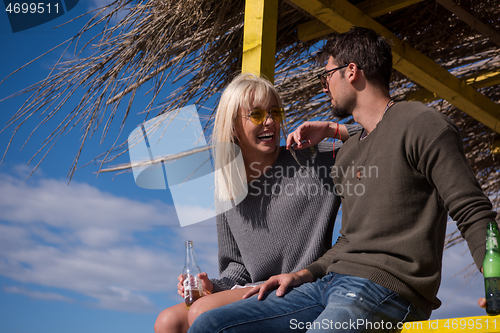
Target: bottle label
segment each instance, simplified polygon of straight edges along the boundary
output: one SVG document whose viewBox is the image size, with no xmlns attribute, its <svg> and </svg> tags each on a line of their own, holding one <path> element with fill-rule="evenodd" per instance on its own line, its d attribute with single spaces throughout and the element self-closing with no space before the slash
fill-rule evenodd
<svg viewBox="0 0 500 333">
<path fill-rule="evenodd" d="M 189 275 L 187 275 L 184 280 L 183 282 L 185 303 L 188 309 L 196 300 L 203 296 L 203 289 L 202 284 L 200 280 L 197 276 Z"/>
<path fill-rule="evenodd" d="M 500 237 L 498 230 L 495 226 L 488 224 L 488 229 L 486 235 L 486 248 L 491 250 L 492 249 L 498 249 L 499 245 L 499 235 Z"/>
<path fill-rule="evenodd" d="M 190 292 L 193 291 L 198 292 L 199 296 L 203 294 L 203 289 L 202 284 L 198 277 L 193 275 L 189 275 L 184 279 L 183 283 L 185 298 L 189 296 Z"/>
<path fill-rule="evenodd" d="M 500 278 L 485 278 L 485 295 L 487 303 L 487 308 L 486 310 L 489 315 L 496 315 L 500 314 Z"/>
<path fill-rule="evenodd" d="M 496 237 L 492 237 L 491 240 L 493 248 L 498 248 L 498 241 Z"/>
</svg>

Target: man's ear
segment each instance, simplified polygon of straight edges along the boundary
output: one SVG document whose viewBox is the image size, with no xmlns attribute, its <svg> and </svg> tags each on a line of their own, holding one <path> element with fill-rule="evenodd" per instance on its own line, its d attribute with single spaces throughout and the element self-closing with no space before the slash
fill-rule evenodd
<svg viewBox="0 0 500 333">
<path fill-rule="evenodd" d="M 351 84 L 359 84 L 364 81 L 364 76 L 362 71 L 356 64 L 352 63 L 350 63 L 346 69 L 345 75 L 348 79 Z"/>
<path fill-rule="evenodd" d="M 359 78 L 360 75 L 362 75 L 361 69 L 354 63 L 350 63 L 347 67 L 345 73 L 345 77 L 346 75 L 349 80 L 354 80 L 358 78 Z"/>
</svg>

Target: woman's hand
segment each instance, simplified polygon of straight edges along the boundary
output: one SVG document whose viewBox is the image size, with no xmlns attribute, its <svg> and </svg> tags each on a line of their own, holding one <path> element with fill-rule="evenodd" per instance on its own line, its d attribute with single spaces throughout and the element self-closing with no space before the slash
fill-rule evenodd
<svg viewBox="0 0 500 333">
<path fill-rule="evenodd" d="M 180 274 L 178 277 L 178 282 L 179 280 L 177 287 L 178 285 L 178 293 L 183 299 L 184 297 L 184 290 L 183 283 L 184 279 L 183 274 Z"/>
<path fill-rule="evenodd" d="M 198 278 L 201 280 L 203 288 L 204 294 L 205 295 L 209 295 L 212 293 L 213 289 L 213 284 L 209 279 L 207 273 L 203 272 L 203 273 L 198 274 Z M 183 282 L 184 280 L 183 274 L 178 275 L 178 294 L 183 298 L 185 297 L 184 292 Z"/>
<path fill-rule="evenodd" d="M 198 278 L 202 281 L 204 296 L 209 295 L 212 293 L 213 289 L 213 284 L 209 279 L 207 273 L 203 272 L 199 274 L 198 273 Z"/>
<path fill-rule="evenodd" d="M 309 122 L 306 122 L 298 127 L 296 130 L 288 135 L 287 140 L 286 148 L 290 149 L 293 144 L 295 149 L 304 149 L 313 146 L 317 144 L 327 137 L 339 139 L 341 136 L 344 140 L 349 137 L 347 129 L 345 126 L 334 122 L 316 121 Z"/>
</svg>

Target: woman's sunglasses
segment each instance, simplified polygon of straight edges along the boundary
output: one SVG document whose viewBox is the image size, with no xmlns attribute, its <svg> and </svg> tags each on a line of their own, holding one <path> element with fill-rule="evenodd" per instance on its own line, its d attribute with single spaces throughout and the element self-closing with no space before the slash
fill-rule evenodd
<svg viewBox="0 0 500 333">
<path fill-rule="evenodd" d="M 268 111 L 261 109 L 253 109 L 247 116 L 251 121 L 253 124 L 258 125 L 264 123 L 267 118 L 268 114 L 269 113 L 274 121 L 280 123 L 283 121 L 284 117 L 284 109 L 279 107 L 273 107 Z"/>
</svg>

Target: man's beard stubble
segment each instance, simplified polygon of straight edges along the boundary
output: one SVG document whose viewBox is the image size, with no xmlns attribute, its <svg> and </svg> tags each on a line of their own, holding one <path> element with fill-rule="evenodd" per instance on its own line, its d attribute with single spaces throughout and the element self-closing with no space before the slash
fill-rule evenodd
<svg viewBox="0 0 500 333">
<path fill-rule="evenodd" d="M 331 112 L 332 115 L 337 118 L 342 119 L 349 117 L 351 114 L 348 109 L 343 107 L 337 106 L 332 105 Z"/>
</svg>

